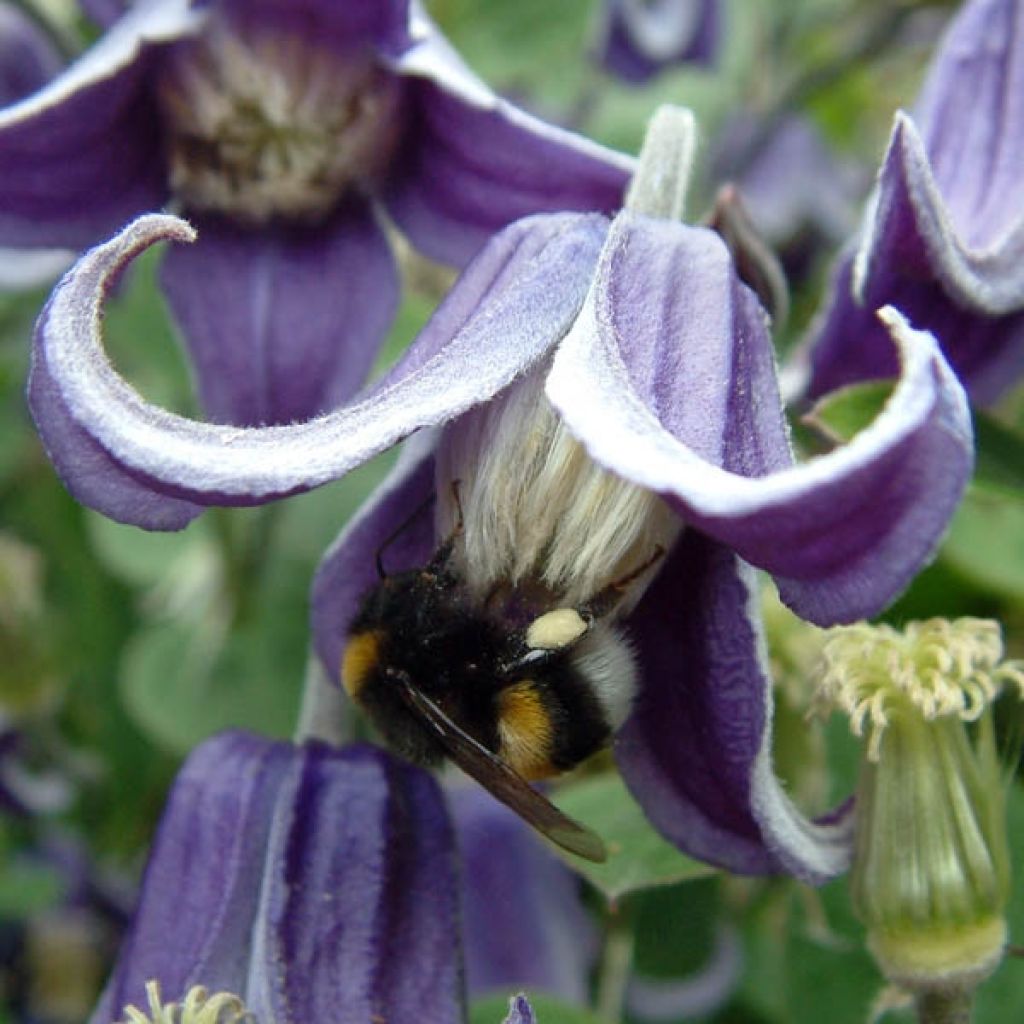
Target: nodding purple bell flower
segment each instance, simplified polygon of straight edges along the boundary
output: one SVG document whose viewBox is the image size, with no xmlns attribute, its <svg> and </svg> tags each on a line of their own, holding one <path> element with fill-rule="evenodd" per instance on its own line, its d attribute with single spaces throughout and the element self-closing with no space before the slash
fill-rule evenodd
<svg viewBox="0 0 1024 1024">
<path fill-rule="evenodd" d="M 232 731 L 211 738 L 192 752 L 175 781 L 150 854 L 136 914 L 107 987 L 91 1019 L 98 1024 L 125 1019 L 125 1007 L 175 1003 L 197 1009 L 217 998 L 239 1015 L 199 1019 L 239 1019 L 243 1007 L 264 1024 L 334 1020 L 463 1022 L 465 1014 L 455 848 L 440 788 L 429 775 L 369 747 L 334 748 L 315 742 L 299 746 Z"/>
<path fill-rule="evenodd" d="M 690 152 L 693 139 L 662 148 L 653 126 L 631 197 L 655 185 L 673 199 L 633 203 L 611 222 L 597 214 L 540 215 L 523 219 L 496 235 L 475 258 L 396 367 L 347 405 L 306 424 L 247 429 L 191 421 L 147 404 L 113 369 L 102 350 L 101 312 L 110 284 L 137 253 L 160 239 L 188 240 L 191 229 L 171 216 L 146 216 L 83 258 L 58 287 L 37 327 L 29 395 L 33 414 L 53 462 L 75 497 L 112 518 L 153 529 L 179 529 L 210 505 L 254 505 L 319 486 L 412 434 L 398 466 L 325 556 L 313 589 L 312 622 L 316 648 L 329 675 L 337 680 L 349 625 L 378 578 L 373 553 L 435 495 L 435 515 L 417 518 L 387 550 L 395 570 L 425 565 L 454 528 L 453 481 L 460 481 L 464 519 L 459 556 L 483 584 L 535 577 L 573 606 L 642 565 L 648 570 L 618 611 L 631 640 L 616 663 L 636 697 L 609 695 L 620 721 L 614 748 L 626 781 L 654 824 L 684 851 L 740 872 L 788 871 L 814 882 L 832 876 L 849 863 L 850 816 L 813 824 L 795 809 L 771 770 L 772 691 L 765 657 L 755 567 L 773 574 L 783 600 L 800 615 L 823 626 L 874 615 L 894 599 L 932 556 L 973 469 L 973 439 L 965 395 L 933 339 L 890 308 L 881 313 L 902 358 L 900 382 L 877 420 L 845 446 L 803 465 L 794 462 L 765 313 L 736 272 L 726 246 L 714 231 L 678 222 L 680 151 Z M 668 110 L 666 138 L 688 119 Z"/>
<path fill-rule="evenodd" d="M 1021 167 L 1024 156 L 1024 5 L 1018 0 L 971 0 L 953 19 L 935 57 L 921 95 L 911 113 L 898 113 L 874 194 L 868 205 L 859 239 L 841 259 L 835 273 L 831 300 L 811 338 L 809 391 L 812 397 L 855 381 L 896 375 L 897 355 L 873 312 L 886 303 L 899 308 L 915 325 L 933 333 L 974 401 L 990 404 L 1022 377 L 1024 370 L 1024 196 Z"/>
<path fill-rule="evenodd" d="M 543 210 L 617 210 L 632 164 L 629 159 L 530 116 L 493 94 L 463 63 L 414 1 L 402 0 L 141 0 L 110 26 L 91 50 L 43 89 L 0 113 L 0 246 L 85 248 L 107 238 L 137 214 L 171 205 L 199 228 L 199 244 L 169 252 L 160 270 L 161 283 L 189 350 L 205 412 L 212 420 L 242 424 L 284 423 L 308 419 L 350 397 L 364 382 L 399 304 L 399 275 L 384 224 L 385 215 L 420 254 L 461 268 L 492 233 L 519 217 Z"/>
<path fill-rule="evenodd" d="M 682 64 L 711 65 L 717 60 L 724 13 L 719 0 L 602 0 L 601 19 L 594 57 L 605 70 L 631 85 L 643 85 L 663 71 Z"/>
</svg>

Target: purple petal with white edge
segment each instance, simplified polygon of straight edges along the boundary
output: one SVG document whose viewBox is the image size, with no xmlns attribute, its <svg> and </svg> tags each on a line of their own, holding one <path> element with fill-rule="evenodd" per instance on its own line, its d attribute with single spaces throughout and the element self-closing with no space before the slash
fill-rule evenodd
<svg viewBox="0 0 1024 1024">
<path fill-rule="evenodd" d="M 537 1024 L 535 1015 L 525 995 L 520 994 L 509 999 L 509 1012 L 503 1024 Z"/>
<path fill-rule="evenodd" d="M 494 395 L 546 354 L 565 333 L 582 304 L 608 223 L 600 216 L 564 214 L 524 219 L 496 236 L 466 272 L 395 370 L 349 405 L 306 423 L 262 428 L 243 428 L 192 421 L 148 404 L 111 366 L 102 349 L 101 323 L 103 300 L 117 276 L 141 250 L 162 239 L 191 240 L 191 229 L 177 218 L 155 215 L 140 218 L 111 241 L 84 256 L 57 287 L 36 331 L 37 364 L 48 367 L 63 410 L 121 467 L 155 492 L 201 504 L 251 505 L 312 488 L 336 478 L 421 427 L 441 424 Z M 73 460 L 54 450 L 59 435 L 50 439 L 52 453 L 69 487 L 84 489 Z M 126 522 L 139 522 L 143 513 L 130 501 L 105 513 Z M 103 480 L 90 480 L 89 488 L 101 487 Z"/>
<path fill-rule="evenodd" d="M 336 683 L 340 681 L 340 668 L 349 625 L 358 612 L 363 599 L 377 582 L 376 555 L 380 552 L 385 572 L 390 574 L 426 565 L 437 545 L 432 504 L 435 487 L 432 432 L 422 432 L 409 439 L 404 445 L 397 465 L 327 550 L 314 577 L 310 601 L 311 629 L 314 647 L 330 679 Z M 393 536 L 385 551 L 381 547 Z"/>
<path fill-rule="evenodd" d="M 811 344 L 812 380 L 809 390 L 813 397 L 857 380 L 889 376 L 896 372 L 896 362 L 885 331 L 872 314 L 882 304 L 893 304 L 918 326 L 935 334 L 955 371 L 977 401 L 991 402 L 1024 373 L 1024 210 L 1014 219 L 1012 206 L 1002 207 L 1004 234 L 970 247 L 953 220 L 935 181 L 922 142 L 911 120 L 899 115 L 870 212 L 867 233 L 854 256 L 846 256 L 834 275 L 832 298 Z"/>
<path fill-rule="evenodd" d="M 577 135 L 534 118 L 494 94 L 471 73 L 431 25 L 422 39 L 395 63 L 396 70 L 407 77 L 408 120 L 402 146 L 382 195 L 390 215 L 418 250 L 433 260 L 463 267 L 491 235 L 514 220 L 536 212 L 581 211 L 615 212 L 620 206 L 635 161 Z"/>
<path fill-rule="evenodd" d="M 426 1005 L 437 1022 L 462 1021 L 463 1003 L 453 836 L 440 792 L 431 776 L 368 747 L 333 748 L 315 742 L 299 747 L 240 733 L 223 733 L 191 753 L 174 786 L 151 853 L 136 917 L 107 989 L 91 1020 L 98 1024 L 121 1018 L 125 1004 L 145 1005 L 144 982 L 157 979 L 166 1000 L 178 1000 L 195 984 L 239 995 L 258 1019 L 288 1024 L 313 1020 L 420 1019 L 412 1010 Z"/>
<path fill-rule="evenodd" d="M 622 476 L 665 496 L 687 522 L 735 548 L 744 559 L 775 574 L 782 598 L 800 615 L 822 626 L 874 615 L 894 599 L 935 551 L 973 468 L 973 439 L 966 397 L 931 335 L 913 330 L 894 309 L 881 312 L 902 354 L 903 374 L 884 411 L 847 446 L 803 465 L 792 467 L 767 332 L 752 294 L 737 283 L 726 258 L 705 231 L 624 214 L 613 225 L 585 308 L 557 352 L 547 383 L 547 395 L 596 461 Z"/>
<path fill-rule="evenodd" d="M 580 1005 L 586 1001 L 590 974 L 598 948 L 596 931 L 582 904 L 579 879 L 553 855 L 524 820 L 474 783 L 452 784 L 445 789 L 455 826 L 462 867 L 462 910 L 468 991 L 471 997 L 520 987 L 542 991 Z"/>
<path fill-rule="evenodd" d="M 202 984 L 243 995 L 252 951 L 252 928 L 265 870 L 265 852 L 275 805 L 297 748 L 241 733 L 222 733 L 192 751 L 172 788 L 150 855 L 136 916 L 106 989 L 91 1019 L 96 1024 L 119 1020 L 127 1003 L 146 1006 L 144 986 L 148 980 L 158 979 L 167 1000 L 180 998 L 191 985 Z"/>
<path fill-rule="evenodd" d="M 242 425 L 275 424 L 307 420 L 340 404 L 362 387 L 398 307 L 399 277 L 386 237 L 366 202 L 347 204 L 325 223 L 312 226 L 277 226 L 255 231 L 215 217 L 193 217 L 199 237 L 195 245 L 171 247 L 162 263 L 161 282 L 189 350 L 205 412 L 211 420 Z"/>
<path fill-rule="evenodd" d="M 8 246 L 52 246 L 82 248 L 109 234 L 140 211 L 161 206 L 166 195 L 165 166 L 160 151 L 160 123 L 151 76 L 156 47 L 194 30 L 200 20 L 184 0 L 143 0 L 77 62 L 37 93 L 0 112 L 0 178 L 5 184 L 0 196 L 0 242 Z"/>
<path fill-rule="evenodd" d="M 39 88 L 60 71 L 63 64 L 60 54 L 53 42 L 36 21 L 11 3 L 0 3 L 0 106 L 5 106 L 18 100 Z"/>
<path fill-rule="evenodd" d="M 267 852 L 267 866 L 255 928 L 254 957 L 247 1002 L 256 1019 L 291 1024 L 314 1021 L 419 1021 L 458 1024 L 465 1020 L 454 839 L 441 792 L 431 775 L 369 747 L 351 747 L 339 752 L 318 743 L 304 747 L 279 794 Z"/>
<path fill-rule="evenodd" d="M 662 0 L 652 3 L 641 0 L 604 0 L 605 14 L 596 56 L 605 69 L 629 83 L 641 85 L 663 70 L 682 63 L 711 64 L 717 57 L 721 24 L 720 0 Z"/>
<path fill-rule="evenodd" d="M 671 842 L 693 856 L 746 875 L 786 871 L 814 885 L 835 876 L 849 865 L 853 822 L 847 813 L 827 824 L 813 824 L 792 805 L 771 769 L 772 683 L 767 667 L 760 619 L 758 586 L 754 572 L 723 545 L 694 531 L 685 531 L 629 622 L 641 670 L 641 684 L 631 717 L 617 736 L 614 751 L 625 781 L 654 826 Z"/>
</svg>

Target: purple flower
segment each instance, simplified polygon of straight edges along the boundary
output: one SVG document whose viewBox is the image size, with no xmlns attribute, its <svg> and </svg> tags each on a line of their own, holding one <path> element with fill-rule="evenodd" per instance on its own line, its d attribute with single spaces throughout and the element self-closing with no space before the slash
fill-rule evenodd
<svg viewBox="0 0 1024 1024">
<path fill-rule="evenodd" d="M 896 355 L 886 333 L 873 314 L 883 304 L 895 305 L 916 325 L 933 333 L 974 400 L 989 403 L 1019 379 L 1024 366 L 1024 199 L 1021 165 L 1024 155 L 1024 9 L 1018 0 L 971 0 L 951 23 L 912 116 L 898 113 L 875 193 L 869 205 L 858 244 L 841 259 L 834 277 L 832 299 L 812 342 L 810 393 L 815 396 L 853 381 L 895 375 Z"/>
<path fill-rule="evenodd" d="M 616 210 L 631 164 L 628 159 L 534 119 L 497 97 L 470 72 L 419 9 L 407 0 L 209 0 L 139 0 L 84 57 L 44 89 L 0 114 L 0 245 L 83 248 L 107 237 L 137 213 L 172 203 L 199 228 L 199 244 L 170 252 L 162 267 L 162 285 L 189 347 L 206 413 L 214 420 L 248 424 L 302 421 L 350 396 L 363 384 L 400 298 L 398 274 L 382 221 L 383 213 L 429 258 L 462 267 L 495 229 L 536 210 Z"/>
<path fill-rule="evenodd" d="M 717 59 L 720 39 L 722 11 L 718 0 L 603 0 L 602 17 L 595 57 L 605 69 L 630 84 L 641 85 L 665 70 L 683 63 L 710 65 Z"/>
<path fill-rule="evenodd" d="M 464 1018 L 454 845 L 441 794 L 431 777 L 368 747 L 337 749 L 313 742 L 299 747 L 240 733 L 225 733 L 212 738 L 193 751 L 176 780 L 151 851 L 136 916 L 104 994 L 91 1019 L 97 1024 L 121 1020 L 126 1005 L 147 1006 L 146 984 L 156 980 L 164 1002 L 180 1002 L 198 986 L 238 997 L 258 1020 L 278 1024 L 296 1021 L 402 1021 L 461 1022 Z"/>
<path fill-rule="evenodd" d="M 485 583 L 523 579 L 533 561 L 565 604 L 580 602 L 661 547 L 668 550 L 621 613 L 634 651 L 618 660 L 623 678 L 635 674 L 638 694 L 614 745 L 623 774 L 654 824 L 685 851 L 742 872 L 788 871 L 818 881 L 843 869 L 849 856 L 849 816 L 815 826 L 797 813 L 771 769 L 771 686 L 764 658 L 754 565 L 771 572 L 787 605 L 820 625 L 870 616 L 885 607 L 932 555 L 972 470 L 972 437 L 965 396 L 930 335 L 914 330 L 892 309 L 882 313 L 903 357 L 901 381 L 878 419 L 845 447 L 805 465 L 794 465 L 763 309 L 738 279 L 722 239 L 712 232 L 626 210 L 610 223 L 598 215 L 544 215 L 523 219 L 496 236 L 476 258 L 396 368 L 355 401 L 311 423 L 256 430 L 199 424 L 149 406 L 116 374 L 102 352 L 98 318 L 111 281 L 140 250 L 160 238 L 187 239 L 189 229 L 171 217 L 146 217 L 82 259 L 55 293 L 38 326 L 29 400 L 58 472 L 78 499 L 117 519 L 152 528 L 180 528 L 208 505 L 254 505 L 320 485 L 418 430 L 394 473 L 329 550 L 313 588 L 313 630 L 322 663 L 336 679 L 348 628 L 376 577 L 373 552 L 434 494 L 438 517 L 419 516 L 387 550 L 394 570 L 424 565 L 453 528 L 452 480 L 463 482 L 465 564 Z M 551 463 L 531 463 L 538 449 L 553 452 Z M 565 465 L 550 478 L 540 465 Z"/>
</svg>

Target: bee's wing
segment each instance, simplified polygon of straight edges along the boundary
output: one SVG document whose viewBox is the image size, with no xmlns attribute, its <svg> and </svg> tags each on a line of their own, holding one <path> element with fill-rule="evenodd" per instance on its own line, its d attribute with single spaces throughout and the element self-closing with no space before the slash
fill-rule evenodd
<svg viewBox="0 0 1024 1024">
<path fill-rule="evenodd" d="M 430 727 L 453 761 L 493 795 L 517 813 L 532 826 L 562 848 L 591 861 L 602 862 L 607 859 L 607 853 L 603 842 L 596 834 L 566 815 L 533 788 L 503 760 L 466 733 L 439 708 L 437 704 L 419 690 L 408 676 L 403 673 L 395 676 L 403 698 L 412 711 Z"/>
</svg>

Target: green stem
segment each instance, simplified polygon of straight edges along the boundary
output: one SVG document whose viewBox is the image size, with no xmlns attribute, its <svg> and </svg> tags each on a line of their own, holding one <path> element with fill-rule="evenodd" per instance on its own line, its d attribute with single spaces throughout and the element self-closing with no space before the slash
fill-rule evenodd
<svg viewBox="0 0 1024 1024">
<path fill-rule="evenodd" d="M 635 941 L 632 914 L 620 906 L 611 918 L 602 956 L 596 998 L 595 1016 L 609 1024 L 617 1024 L 621 1020 L 626 991 L 632 970 Z"/>
<path fill-rule="evenodd" d="M 952 990 L 923 993 L 916 998 L 915 1007 L 919 1024 L 972 1024 L 973 990 Z"/>
</svg>

